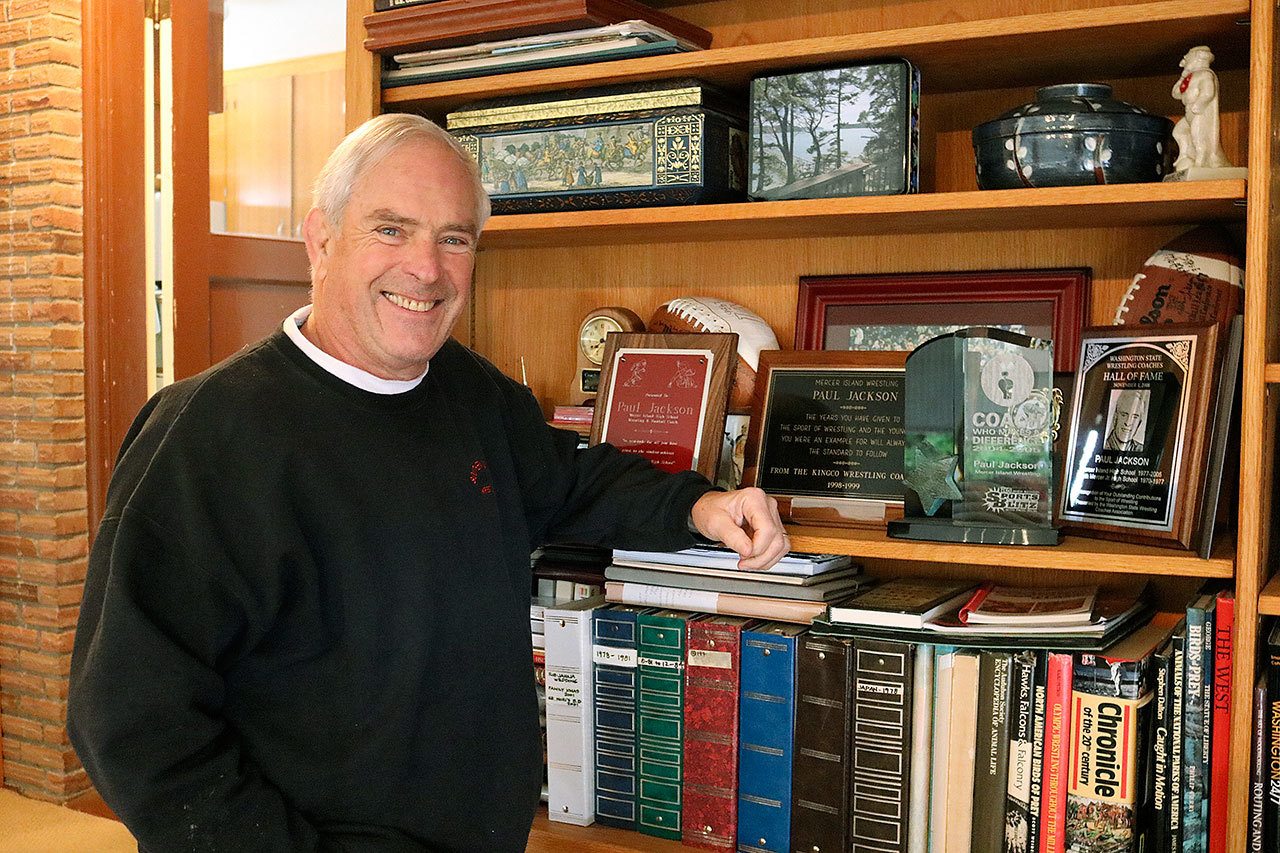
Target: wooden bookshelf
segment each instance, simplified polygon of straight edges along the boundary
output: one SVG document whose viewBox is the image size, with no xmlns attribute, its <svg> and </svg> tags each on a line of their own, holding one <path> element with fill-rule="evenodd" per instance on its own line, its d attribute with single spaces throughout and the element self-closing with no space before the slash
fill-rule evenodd
<svg viewBox="0 0 1280 853">
<path fill-rule="evenodd" d="M 481 249 L 724 240 L 975 232 L 1002 228 L 1013 215 L 1027 229 L 1186 224 L 1216 221 L 1240 221 L 1244 216 L 1245 181 L 1230 180 L 1189 183 L 1111 185 L 1105 186 L 932 193 L 907 195 L 585 211 L 498 216 L 491 219 L 482 236 Z"/>
<path fill-rule="evenodd" d="M 806 552 L 848 554 L 858 558 L 889 559 L 936 563 L 972 564 L 1002 567 L 1058 569 L 1117 573 L 1212 578 L 1231 578 L 1234 571 L 1234 541 L 1218 541 L 1210 558 L 1204 559 L 1184 551 L 1066 535 L 1059 546 L 1052 547 L 1033 547 L 919 542 L 890 538 L 883 531 L 841 528 L 789 525 L 788 530 L 793 549 Z"/>
<path fill-rule="evenodd" d="M 1237 531 L 1221 540 L 1208 560 L 1177 551 L 1071 536 L 1055 549 L 932 544 L 889 539 L 881 532 L 792 526 L 794 548 L 852 554 L 878 574 L 906 571 L 979 572 L 1010 579 L 1084 571 L 1118 582 L 1149 576 L 1164 606 L 1175 606 L 1205 578 L 1233 579 L 1237 606 L 1233 698 L 1235 708 L 1250 707 L 1258 612 L 1280 614 L 1280 589 L 1274 579 L 1260 597 L 1269 555 L 1276 406 L 1267 401 L 1267 383 L 1280 383 L 1280 303 L 1270 267 L 1280 255 L 1271 213 L 1280 159 L 1274 140 L 1276 6 L 1260 0 L 1167 0 L 1141 3 L 1105 0 L 875 0 L 856 4 L 832 0 L 767 5 L 756 0 L 654 0 L 666 11 L 713 32 L 712 50 L 392 88 L 377 88 L 381 59 L 363 50 L 363 19 L 373 0 L 348 3 L 347 115 L 350 127 L 379 111 L 411 110 L 439 120 L 463 104 L 496 98 L 693 76 L 742 95 L 755 75 L 893 56 L 905 57 L 921 68 L 921 191 L 919 195 L 560 213 L 493 217 L 482 238 L 470 326 L 470 345 L 512 376 L 527 364 L 528 383 L 548 411 L 563 399 L 573 368 L 573 337 L 582 314 L 599 305 L 626 305 L 644 316 L 666 299 L 700 293 L 741 303 L 770 323 L 784 349 L 793 345 L 797 278 L 803 275 L 1088 267 L 1094 272 L 1089 323 L 1107 325 L 1141 261 L 1188 227 L 1205 222 L 1245 223 L 1245 328 Z M 1232 160 L 1250 168 L 1250 180 L 979 192 L 973 176 L 971 127 L 1029 99 L 1035 86 L 1085 80 L 1112 83 L 1119 98 L 1169 116 L 1181 113 L 1169 94 L 1183 52 L 1196 43 L 1211 45 L 1221 83 L 1223 144 Z M 529 851 L 657 852 L 683 848 L 637 833 L 551 824 L 542 816 L 535 824 Z M 1250 740 L 1246 714 L 1231 732 L 1228 850 L 1244 849 Z"/>
<path fill-rule="evenodd" d="M 1280 574 L 1276 574 L 1267 583 L 1260 595 L 1258 609 L 1259 615 L 1268 616 L 1280 616 Z"/>
</svg>

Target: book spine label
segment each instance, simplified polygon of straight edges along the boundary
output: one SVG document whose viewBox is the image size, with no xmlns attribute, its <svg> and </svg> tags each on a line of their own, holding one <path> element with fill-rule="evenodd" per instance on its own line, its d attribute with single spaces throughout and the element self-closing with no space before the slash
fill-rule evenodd
<svg viewBox="0 0 1280 853">
<path fill-rule="evenodd" d="M 594 821 L 594 766 L 593 687 L 591 653 L 591 610 L 549 610 L 545 620 L 546 650 L 546 698 L 548 769 L 548 816 L 549 820 L 587 826 Z"/>
<path fill-rule="evenodd" d="M 1267 728 L 1268 747 L 1267 764 L 1268 769 L 1266 790 L 1265 819 L 1266 846 L 1268 850 L 1280 849 L 1280 648 L 1269 643 L 1267 671 L 1267 712 L 1264 718 L 1264 724 Z"/>
<path fill-rule="evenodd" d="M 1266 847 L 1264 816 L 1265 812 L 1268 750 L 1267 701 L 1266 674 L 1260 671 L 1256 676 L 1252 707 L 1254 724 L 1252 744 L 1249 812 L 1246 837 L 1248 853 L 1262 853 Z"/>
<path fill-rule="evenodd" d="M 638 639 L 637 742 L 639 753 L 637 829 L 647 834 L 679 841 L 681 822 L 681 795 L 683 760 L 683 714 L 686 617 L 664 613 L 642 613 L 638 618 Z"/>
<path fill-rule="evenodd" d="M 1211 730 L 1210 772 L 1209 853 L 1226 853 L 1230 740 L 1232 710 L 1231 705 L 1234 614 L 1234 598 L 1229 594 L 1220 594 L 1217 598 L 1215 610 L 1213 647 L 1214 653 Z"/>
<path fill-rule="evenodd" d="M 1072 658 L 1070 654 L 1050 653 L 1048 659 L 1045 736 L 1043 756 L 1041 813 L 1040 820 L 1040 853 L 1065 853 L 1066 784 L 1069 761 L 1071 714 Z"/>
<path fill-rule="evenodd" d="M 806 636 L 798 642 L 791 824 L 791 847 L 795 850 L 845 850 L 848 845 L 849 809 L 849 770 L 852 705 L 850 701 L 851 668 L 854 657 L 853 641 L 848 639 Z"/>
<path fill-rule="evenodd" d="M 763 629 L 743 632 L 741 669 L 739 779 L 738 805 L 739 851 L 786 853 L 789 844 L 792 782 L 791 776 L 793 733 L 796 641 L 794 636 L 779 635 Z"/>
<path fill-rule="evenodd" d="M 853 848 L 862 851 L 888 851 L 906 853 L 912 713 L 912 671 L 914 648 L 906 643 L 874 639 L 861 639 L 856 643 L 853 694 L 852 768 L 851 833 Z"/>
<path fill-rule="evenodd" d="M 1037 653 L 1036 658 L 1033 698 L 1032 756 L 1030 797 L 1028 807 L 1027 851 L 1036 851 L 1040 850 L 1043 789 L 1044 751 L 1047 714 L 1047 654 Z"/>
<path fill-rule="evenodd" d="M 1004 840 L 1008 781 L 1009 728 L 1009 700 L 1011 688 L 1012 656 L 1009 652 L 985 651 L 980 655 L 979 686 L 972 833 L 972 850 L 1002 850 Z"/>
<path fill-rule="evenodd" d="M 595 728 L 595 808 L 597 823 L 635 829 L 636 811 L 636 615 L 634 611 L 605 609 L 596 611 L 593 621 L 593 665 Z"/>
<path fill-rule="evenodd" d="M 1011 657 L 1011 687 L 1009 715 L 1009 749 L 1005 798 L 1004 840 L 1003 849 L 1006 853 L 1027 853 L 1029 840 L 1029 813 L 1033 756 L 1034 694 L 1036 656 L 1028 651 Z"/>
<path fill-rule="evenodd" d="M 1183 827 L 1182 823 L 1183 753 L 1182 747 L 1184 723 L 1185 667 L 1185 626 L 1178 629 L 1173 636 L 1171 665 L 1172 689 L 1170 700 L 1170 711 L 1172 722 L 1170 727 L 1169 812 L 1169 850 L 1173 853 L 1182 853 Z"/>
<path fill-rule="evenodd" d="M 1086 853 L 1134 850 L 1138 778 L 1139 711 L 1149 697 L 1137 700 L 1119 697 L 1094 695 L 1085 684 L 1085 689 L 1072 692 L 1072 765 L 1069 769 L 1068 808 L 1065 842 L 1073 852 Z"/>
<path fill-rule="evenodd" d="M 688 623 L 688 658 L 686 668 L 684 770 L 682 814 L 682 844 L 704 849 L 732 851 L 735 845 L 736 829 L 740 625 L 695 620 Z"/>
<path fill-rule="evenodd" d="M 1183 774 L 1182 803 L 1183 853 L 1205 853 L 1204 841 L 1206 834 L 1202 818 L 1201 802 L 1205 795 L 1206 781 L 1204 777 L 1203 742 L 1205 713 L 1204 698 L 1205 671 L 1204 666 L 1206 645 L 1204 608 L 1192 606 L 1187 610 L 1187 633 L 1184 663 L 1184 674 L 1182 760 Z"/>
<path fill-rule="evenodd" d="M 1167 646 L 1155 655 L 1155 695 L 1153 744 L 1152 803 L 1153 820 L 1151 849 L 1157 853 L 1165 853 L 1169 847 L 1170 750 L 1171 744 L 1172 655 L 1171 646 Z"/>
</svg>

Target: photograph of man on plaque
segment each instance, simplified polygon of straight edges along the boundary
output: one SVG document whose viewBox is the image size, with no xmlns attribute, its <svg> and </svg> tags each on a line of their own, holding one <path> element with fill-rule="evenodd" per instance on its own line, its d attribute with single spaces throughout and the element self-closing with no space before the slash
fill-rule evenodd
<svg viewBox="0 0 1280 853">
<path fill-rule="evenodd" d="M 1151 394 L 1150 389 L 1116 389 L 1111 392 L 1106 438 L 1103 446 L 1104 450 L 1127 451 L 1142 451 L 1146 445 L 1144 433 Z"/>
</svg>

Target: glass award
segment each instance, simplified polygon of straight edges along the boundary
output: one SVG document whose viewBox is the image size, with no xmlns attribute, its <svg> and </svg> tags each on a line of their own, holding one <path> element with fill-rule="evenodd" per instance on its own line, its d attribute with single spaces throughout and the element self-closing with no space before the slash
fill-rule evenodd
<svg viewBox="0 0 1280 853">
<path fill-rule="evenodd" d="M 1052 346 L 1050 342 L 994 328 L 976 326 L 937 337 L 918 347 L 906 361 L 903 519 L 889 523 L 889 534 L 899 538 L 994 544 L 1057 545 L 1060 536 L 1052 524 L 1053 492 L 1052 444 L 1056 425 Z"/>
</svg>

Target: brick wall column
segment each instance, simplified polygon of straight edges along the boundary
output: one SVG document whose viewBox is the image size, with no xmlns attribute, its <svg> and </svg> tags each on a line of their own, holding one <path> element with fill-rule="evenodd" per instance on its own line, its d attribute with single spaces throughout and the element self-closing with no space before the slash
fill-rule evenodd
<svg viewBox="0 0 1280 853">
<path fill-rule="evenodd" d="M 79 0 L 0 0 L 0 730 L 3 734 L 4 784 L 34 797 L 62 802 L 89 788 L 88 780 L 66 738 L 65 716 L 70 653 L 83 585 L 88 547 L 85 436 L 82 213 L 83 209 L 81 10 Z"/>
</svg>

